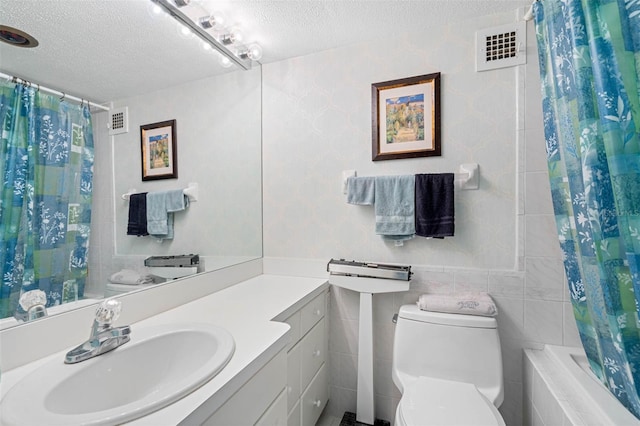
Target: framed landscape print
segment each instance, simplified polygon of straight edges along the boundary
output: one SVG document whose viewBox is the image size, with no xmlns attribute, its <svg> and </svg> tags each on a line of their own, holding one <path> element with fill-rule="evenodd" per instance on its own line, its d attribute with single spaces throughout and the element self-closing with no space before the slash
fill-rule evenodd
<svg viewBox="0 0 640 426">
<path fill-rule="evenodd" d="M 141 132 L 142 181 L 151 180 L 177 178 L 177 151 L 176 128 L 176 119 L 140 126 Z"/>
<path fill-rule="evenodd" d="M 441 156 L 440 125 L 440 72 L 413 77 L 372 84 L 372 161 L 407 158 L 435 156 Z"/>
</svg>

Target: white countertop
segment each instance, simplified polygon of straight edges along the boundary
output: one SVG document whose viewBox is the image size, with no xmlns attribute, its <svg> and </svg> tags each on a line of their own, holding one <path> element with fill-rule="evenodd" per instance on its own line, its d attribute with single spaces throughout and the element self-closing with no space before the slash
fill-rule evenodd
<svg viewBox="0 0 640 426">
<path fill-rule="evenodd" d="M 169 406 L 129 423 L 133 425 L 175 425 L 186 419 L 189 424 L 200 423 L 205 420 L 277 353 L 285 347 L 288 340 L 289 325 L 276 321 L 283 320 L 306 304 L 328 287 L 327 281 L 323 279 L 270 275 L 260 275 L 189 303 L 132 324 L 132 339 L 135 339 L 135 329 L 154 325 L 196 322 L 214 324 L 224 328 L 233 335 L 236 345 L 233 357 L 220 373 L 200 388 Z M 57 357 L 62 361 L 67 349 L 39 360 L 2 373 L 1 398 L 20 379 L 41 365 Z"/>
</svg>

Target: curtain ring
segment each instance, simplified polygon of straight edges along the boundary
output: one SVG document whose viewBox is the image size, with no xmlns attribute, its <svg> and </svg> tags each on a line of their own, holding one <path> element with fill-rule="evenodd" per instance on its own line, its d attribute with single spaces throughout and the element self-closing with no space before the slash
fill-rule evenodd
<svg viewBox="0 0 640 426">
<path fill-rule="evenodd" d="M 66 96 L 64 92 L 62 92 L 62 96 L 60 97 L 60 101 L 64 101 Z"/>
</svg>

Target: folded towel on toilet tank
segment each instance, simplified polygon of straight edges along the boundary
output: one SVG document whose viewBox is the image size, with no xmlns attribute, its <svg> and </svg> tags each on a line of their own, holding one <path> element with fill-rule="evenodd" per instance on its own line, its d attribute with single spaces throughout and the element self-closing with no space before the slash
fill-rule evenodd
<svg viewBox="0 0 640 426">
<path fill-rule="evenodd" d="M 424 294 L 420 296 L 417 302 L 417 306 L 422 310 L 436 312 L 463 314 L 483 316 L 496 316 L 498 313 L 496 306 L 490 295 L 484 292 L 463 292 L 452 294 Z"/>
</svg>

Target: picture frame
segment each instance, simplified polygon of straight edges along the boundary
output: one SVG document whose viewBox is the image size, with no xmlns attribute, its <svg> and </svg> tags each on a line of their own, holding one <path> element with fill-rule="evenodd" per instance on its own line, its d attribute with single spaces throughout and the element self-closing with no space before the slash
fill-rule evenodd
<svg viewBox="0 0 640 426">
<path fill-rule="evenodd" d="M 142 181 L 165 179 L 170 179 L 178 177 L 176 121 L 175 119 L 140 126 L 142 173 Z"/>
<path fill-rule="evenodd" d="M 422 157 L 441 156 L 440 113 L 440 72 L 372 84 L 372 161 Z"/>
</svg>

